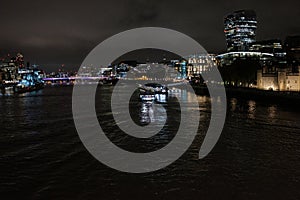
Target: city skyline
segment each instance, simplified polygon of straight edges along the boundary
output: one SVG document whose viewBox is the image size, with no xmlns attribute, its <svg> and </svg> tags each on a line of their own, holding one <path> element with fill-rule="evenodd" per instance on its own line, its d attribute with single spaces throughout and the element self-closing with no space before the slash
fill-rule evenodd
<svg viewBox="0 0 300 200">
<path fill-rule="evenodd" d="M 122 31 L 133 28 L 147 26 L 156 26 L 174 29 L 182 32 L 194 38 L 210 52 L 215 53 L 226 52 L 226 39 L 224 35 L 224 17 L 228 14 L 234 11 L 244 9 L 252 9 L 257 13 L 258 26 L 256 36 L 257 40 L 273 39 L 276 38 L 284 40 L 286 36 L 300 34 L 300 28 L 299 13 L 297 6 L 291 7 L 289 4 L 297 5 L 297 1 L 273 2 L 244 1 L 232 2 L 219 1 L 215 7 L 215 3 L 207 2 L 187 2 L 183 5 L 178 2 L 171 3 L 167 1 L 157 2 L 156 1 L 148 2 L 135 0 L 121 2 L 121 7 L 117 1 L 103 2 L 94 2 L 83 4 L 76 2 L 68 3 L 64 2 L 56 3 L 41 2 L 39 1 L 31 3 L 23 2 L 15 4 L 4 1 L 0 9 L 0 15 L 3 20 L 2 26 L 4 31 L 1 32 L 1 53 L 10 52 L 22 52 L 25 56 L 26 60 L 44 66 L 48 69 L 61 66 L 62 63 L 66 66 L 79 66 L 86 55 L 98 44 L 107 38 Z M 9 15 L 13 11 L 21 15 Z"/>
</svg>

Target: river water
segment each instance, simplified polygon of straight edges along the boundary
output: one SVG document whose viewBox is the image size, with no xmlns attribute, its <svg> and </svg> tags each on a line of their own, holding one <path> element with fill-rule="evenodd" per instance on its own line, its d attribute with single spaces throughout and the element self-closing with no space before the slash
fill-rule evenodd
<svg viewBox="0 0 300 200">
<path fill-rule="evenodd" d="M 0 199 L 137 199 L 300 199 L 300 104 L 280 103 L 268 101 L 256 100 L 251 97 L 228 97 L 228 107 L 225 126 L 217 144 L 211 153 L 202 160 L 198 160 L 198 152 L 210 121 L 210 98 L 206 96 L 198 96 L 201 116 L 198 134 L 192 145 L 182 157 L 166 168 L 151 173 L 137 174 L 123 173 L 108 167 L 96 160 L 85 148 L 80 140 L 75 127 L 72 115 L 72 86 L 64 87 L 48 87 L 39 91 L 20 95 L 0 96 Z M 176 133 L 180 119 L 176 102 L 164 106 L 168 113 L 167 126 L 158 135 L 148 140 L 138 141 L 123 134 L 115 127 L 111 111 L 109 107 L 112 86 L 102 86 L 96 96 L 96 108 L 100 124 L 114 143 L 127 150 L 139 152 L 145 152 L 161 148 L 170 142 Z M 159 111 L 150 105 L 134 102 L 131 106 L 131 114 L 134 121 L 138 124 L 143 125 L 148 123 L 152 120 L 160 120 Z"/>
</svg>

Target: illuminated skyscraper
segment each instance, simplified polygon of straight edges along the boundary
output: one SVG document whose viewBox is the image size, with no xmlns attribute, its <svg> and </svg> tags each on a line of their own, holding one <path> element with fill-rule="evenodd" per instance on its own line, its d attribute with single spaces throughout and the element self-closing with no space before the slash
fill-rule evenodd
<svg viewBox="0 0 300 200">
<path fill-rule="evenodd" d="M 230 51 L 248 51 L 249 49 L 249 45 L 255 41 L 256 32 L 257 26 L 256 14 L 254 11 L 250 10 L 239 10 L 241 11 L 236 11 L 226 16 L 224 20 L 224 24 L 225 28 L 224 30 L 226 38 L 227 44 L 227 50 Z"/>
</svg>

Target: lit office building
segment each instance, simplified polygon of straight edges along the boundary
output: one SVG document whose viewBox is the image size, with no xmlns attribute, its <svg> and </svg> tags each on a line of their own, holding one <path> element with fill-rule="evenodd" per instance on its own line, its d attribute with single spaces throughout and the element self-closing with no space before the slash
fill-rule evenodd
<svg viewBox="0 0 300 200">
<path fill-rule="evenodd" d="M 187 67 L 187 77 L 200 77 L 200 73 L 201 74 L 205 72 L 210 71 L 211 68 L 214 67 L 216 59 L 215 60 L 215 55 L 211 54 L 197 54 L 195 55 L 191 55 L 187 57 L 188 62 L 189 64 Z"/>
<path fill-rule="evenodd" d="M 287 64 L 286 57 L 286 53 L 283 47 L 281 40 L 277 39 L 272 39 L 274 40 L 269 40 L 259 41 L 252 43 L 249 49 L 250 51 L 254 52 L 258 52 L 272 54 L 274 55 L 270 57 L 263 57 L 260 59 L 261 63 L 263 66 L 268 65 L 275 65 L 280 66 L 278 65 L 284 66 Z"/>
<path fill-rule="evenodd" d="M 220 67 L 224 67 L 232 65 L 235 61 L 241 60 L 245 60 L 249 59 L 258 61 L 259 62 L 268 62 L 272 60 L 274 56 L 272 53 L 267 53 L 247 51 L 244 52 L 241 51 L 237 52 L 230 52 L 218 55 L 216 58 L 217 65 Z"/>
<path fill-rule="evenodd" d="M 227 50 L 230 51 L 248 51 L 251 43 L 255 42 L 256 31 L 257 27 L 256 13 L 254 11 L 250 10 L 241 10 L 232 13 L 226 16 L 224 20 L 224 24 L 225 28 L 224 30 L 226 38 L 227 44 Z"/>
<path fill-rule="evenodd" d="M 274 40 L 269 40 L 259 41 L 252 43 L 249 49 L 251 51 L 257 51 L 265 53 L 278 53 L 283 51 L 283 46 L 282 48 L 281 40 L 277 39 L 272 39 Z"/>
<path fill-rule="evenodd" d="M 169 66 L 173 68 L 178 72 L 177 77 L 179 79 L 185 79 L 187 76 L 187 61 L 185 60 L 171 60 Z"/>
<path fill-rule="evenodd" d="M 14 59 L 7 58 L 0 61 L 0 85 L 3 81 L 10 82 L 18 82 L 19 77 L 18 72 L 18 68 L 17 64 Z"/>
</svg>

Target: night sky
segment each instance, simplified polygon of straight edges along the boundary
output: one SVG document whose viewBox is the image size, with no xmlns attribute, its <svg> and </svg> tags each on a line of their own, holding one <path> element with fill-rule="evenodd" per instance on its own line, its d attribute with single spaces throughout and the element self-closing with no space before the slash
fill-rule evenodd
<svg viewBox="0 0 300 200">
<path fill-rule="evenodd" d="M 55 69 L 63 63 L 67 66 L 77 67 L 92 48 L 108 37 L 128 29 L 140 27 L 151 26 L 170 28 L 184 33 L 194 38 L 210 52 L 217 53 L 225 51 L 225 39 L 223 31 L 223 17 L 230 12 L 241 9 L 254 9 L 257 14 L 258 23 L 257 40 L 278 38 L 283 39 L 288 35 L 300 35 L 300 0 L 273 1 L 255 0 L 228 0 L 224 1 L 190 0 L 181 1 L 175 0 L 170 1 L 164 0 L 155 1 L 145 0 L 74 1 L 42 0 L 13 1 L 1 0 L 0 7 L 0 54 L 20 51 L 25 55 L 25 59 L 45 67 L 49 70 Z"/>
</svg>

